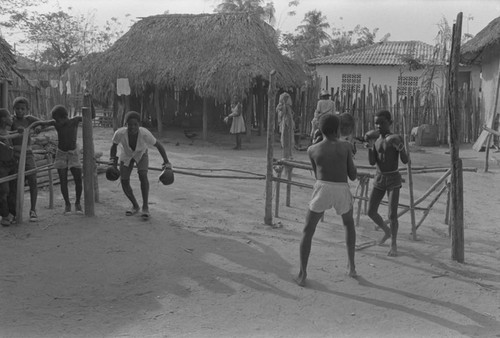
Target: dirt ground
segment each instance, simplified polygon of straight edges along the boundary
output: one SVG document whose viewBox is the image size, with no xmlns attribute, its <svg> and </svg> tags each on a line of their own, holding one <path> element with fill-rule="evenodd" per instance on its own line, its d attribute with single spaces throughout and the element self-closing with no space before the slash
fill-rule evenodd
<svg viewBox="0 0 500 338">
<path fill-rule="evenodd" d="M 264 225 L 265 180 L 207 178 L 177 173 L 173 186 L 163 186 L 157 181 L 158 172 L 150 171 L 150 221 L 124 215 L 129 203 L 124 196 L 119 183 L 106 181 L 104 175 L 99 176 L 99 202 L 95 206 L 95 218 L 74 214 L 64 215 L 59 186 L 55 186 L 55 209 L 48 209 L 48 189 L 41 190 L 38 201 L 39 221 L 0 229 L 0 337 L 386 337 L 500 337 L 500 209 L 500 153 L 493 153 L 489 172 L 484 174 L 484 153 L 476 153 L 466 144 L 460 152 L 465 167 L 479 168 L 477 172 L 464 172 L 465 239 L 465 265 L 451 260 L 451 245 L 445 218 L 446 195 L 440 197 L 419 229 L 417 242 L 410 239 L 411 222 L 408 213 L 400 218 L 399 257 L 387 257 L 388 246 L 370 246 L 356 252 L 358 279 L 345 276 L 346 255 L 342 220 L 331 211 L 327 212 L 315 235 L 309 266 L 307 287 L 301 288 L 291 280 L 298 273 L 298 250 L 310 189 L 293 187 L 290 207 L 285 207 L 285 190 L 282 186 L 279 217 L 273 219 L 275 226 Z M 197 138 L 192 144 L 180 131 L 167 130 L 162 140 L 175 169 L 210 175 L 251 176 L 244 173 L 208 170 L 226 168 L 264 174 L 266 169 L 265 136 L 255 136 L 238 151 L 231 150 L 234 139 L 228 134 L 211 134 L 207 143 Z M 412 149 L 413 166 L 449 166 L 449 156 L 443 147 Z M 381 236 L 366 215 L 362 215 L 357 231 L 357 245 L 369 243 Z M 444 173 L 414 174 L 415 199 L 419 197 Z M 95 128 L 94 133 L 95 149 L 108 155 L 112 129 Z M 305 170 L 294 170 L 294 179 L 313 183 L 311 172 Z M 368 165 L 366 150 L 360 149 L 354 161 L 359 165 Z M 159 167 L 162 160 L 153 148 L 150 152 L 150 166 Z M 407 181 L 402 188 L 401 203 L 408 203 L 408 185 Z M 131 185 L 139 197 L 139 184 L 135 174 Z M 294 158 L 306 161 L 306 152 L 295 152 Z M 281 151 L 276 143 L 275 157 L 280 158 Z M 356 191 L 358 182 L 351 182 L 352 191 Z M 423 211 L 416 211 L 417 222 L 422 216 Z M 422 205 L 429 205 L 434 193 Z M 30 209 L 27 193 L 25 210 Z M 73 199 L 75 189 L 71 184 L 70 191 Z"/>
</svg>

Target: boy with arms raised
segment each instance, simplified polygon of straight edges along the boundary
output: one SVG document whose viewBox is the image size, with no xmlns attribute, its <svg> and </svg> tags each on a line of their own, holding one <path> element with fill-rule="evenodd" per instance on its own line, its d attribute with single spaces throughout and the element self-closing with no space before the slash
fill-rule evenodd
<svg viewBox="0 0 500 338">
<path fill-rule="evenodd" d="M 21 135 L 23 129 L 40 120 L 32 115 L 28 115 L 29 111 L 29 102 L 27 98 L 19 96 L 15 98 L 13 102 L 13 109 L 15 114 L 12 120 L 11 130 L 20 132 Z M 36 222 L 38 218 L 36 211 L 36 207 L 38 191 L 37 180 L 37 175 L 36 172 L 26 176 L 28 182 L 30 194 L 30 201 L 31 205 L 30 210 L 30 222 Z M 36 165 L 34 155 L 31 146 L 31 138 L 29 138 L 26 154 L 25 171 L 35 169 Z M 18 161 L 19 159 L 22 143 L 22 137 L 12 139 L 12 141 L 14 148 L 14 155 Z M 37 127 L 34 131 L 38 132 L 42 129 Z"/>
<path fill-rule="evenodd" d="M 68 111 L 63 105 L 57 105 L 52 108 L 51 115 L 53 120 L 47 121 L 42 125 L 54 126 L 58 136 L 58 146 L 53 167 L 57 169 L 60 181 L 60 187 L 65 203 L 65 214 L 71 212 L 71 203 L 69 198 L 68 185 L 68 169 L 72 172 L 75 185 L 75 211 L 80 214 L 83 214 L 81 203 L 81 197 L 83 188 L 82 181 L 82 166 L 80 158 L 80 150 L 77 143 L 77 136 L 79 124 L 82 120 L 82 116 L 76 116 L 72 118 L 68 118 Z M 95 118 L 95 112 L 92 108 L 92 118 Z"/>
<path fill-rule="evenodd" d="M 333 114 L 327 113 L 319 118 L 319 128 L 323 136 L 322 140 L 308 148 L 308 153 L 316 178 L 311 199 L 306 217 L 303 235 L 300 245 L 300 272 L 295 280 L 299 286 L 305 286 L 307 275 L 306 271 L 311 248 L 312 239 L 319 221 L 326 210 L 334 207 L 338 215 L 342 215 L 342 218 L 346 233 L 345 237 L 348 257 L 348 276 L 357 277 L 354 260 L 356 236 L 353 217 L 353 199 L 347 179 L 356 180 L 357 170 L 353 162 L 351 144 L 338 140 L 339 118 Z"/>
<path fill-rule="evenodd" d="M 399 202 L 400 189 L 402 185 L 402 181 L 401 176 L 398 170 L 399 158 L 403 164 L 408 163 L 408 156 L 405 150 L 403 140 L 401 136 L 396 134 L 392 134 L 390 130 L 392 123 L 391 113 L 385 109 L 375 114 L 375 126 L 379 134 L 378 138 L 369 140 L 370 144 L 368 151 L 369 161 L 370 165 L 376 165 L 377 171 L 374 181 L 373 188 L 369 200 L 368 215 L 385 233 L 379 243 L 381 246 L 387 239 L 391 238 L 391 248 L 388 254 L 390 256 L 397 256 L 397 248 L 398 218 L 397 213 Z M 390 230 L 385 224 L 383 219 L 378 212 L 379 206 L 386 192 L 388 197 L 388 215 L 390 222 Z"/>
</svg>

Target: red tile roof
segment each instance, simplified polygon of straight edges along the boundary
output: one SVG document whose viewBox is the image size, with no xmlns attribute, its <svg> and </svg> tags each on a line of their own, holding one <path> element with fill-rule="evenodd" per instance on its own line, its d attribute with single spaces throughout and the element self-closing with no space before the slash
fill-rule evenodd
<svg viewBox="0 0 500 338">
<path fill-rule="evenodd" d="M 387 41 L 373 44 L 369 46 L 338 54 L 313 59 L 306 61 L 310 65 L 383 65 L 394 66 L 407 64 L 403 60 L 405 56 L 410 56 L 415 59 L 417 59 L 422 63 L 428 63 L 433 61 L 434 46 L 418 41 Z"/>
</svg>

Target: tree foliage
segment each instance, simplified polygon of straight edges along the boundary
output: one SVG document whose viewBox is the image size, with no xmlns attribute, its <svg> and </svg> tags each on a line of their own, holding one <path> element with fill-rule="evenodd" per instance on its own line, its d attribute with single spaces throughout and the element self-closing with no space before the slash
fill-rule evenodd
<svg viewBox="0 0 500 338">
<path fill-rule="evenodd" d="M 219 13 L 242 12 L 246 12 L 252 15 L 256 15 L 257 16 L 264 21 L 269 23 L 269 24 L 273 25 L 275 21 L 275 10 L 273 2 L 264 3 L 264 0 L 223 0 L 220 4 L 216 6 L 214 12 Z"/>
<path fill-rule="evenodd" d="M 280 48 L 283 52 L 299 62 L 305 64 L 307 60 L 319 57 L 331 55 L 340 53 L 374 44 L 376 41 L 376 36 L 378 28 L 371 30 L 358 24 L 353 30 L 347 30 L 333 27 L 330 34 L 326 33 L 330 28 L 330 24 L 325 16 L 320 11 L 314 10 L 306 13 L 301 25 L 298 26 L 295 34 L 290 33 L 282 35 L 280 41 Z M 384 41 L 388 39 L 390 35 L 388 34 L 379 41 Z"/>
<path fill-rule="evenodd" d="M 110 47 L 112 43 L 124 33 L 124 27 L 117 18 L 110 18 L 103 27 L 96 26 L 93 14 L 83 15 L 73 15 L 70 7 L 68 12 L 61 9 L 55 12 L 41 13 L 34 11 L 11 9 L 10 14 L 10 19 L 3 23 L 4 27 L 21 31 L 25 37 L 20 41 L 28 51 L 27 56 L 36 62 L 58 67 L 62 73 L 71 65 L 92 53 L 102 51 Z"/>
</svg>

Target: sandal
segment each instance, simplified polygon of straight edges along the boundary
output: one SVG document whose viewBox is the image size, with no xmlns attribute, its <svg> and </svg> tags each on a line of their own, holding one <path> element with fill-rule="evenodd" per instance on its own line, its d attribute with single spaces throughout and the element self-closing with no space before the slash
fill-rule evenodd
<svg viewBox="0 0 500 338">
<path fill-rule="evenodd" d="M 150 214 L 149 211 L 143 211 L 141 214 L 142 219 L 144 220 L 148 220 L 150 218 Z"/>
<path fill-rule="evenodd" d="M 138 213 L 139 212 L 139 208 L 135 209 L 131 209 L 126 211 L 126 216 L 132 216 Z"/>
</svg>

